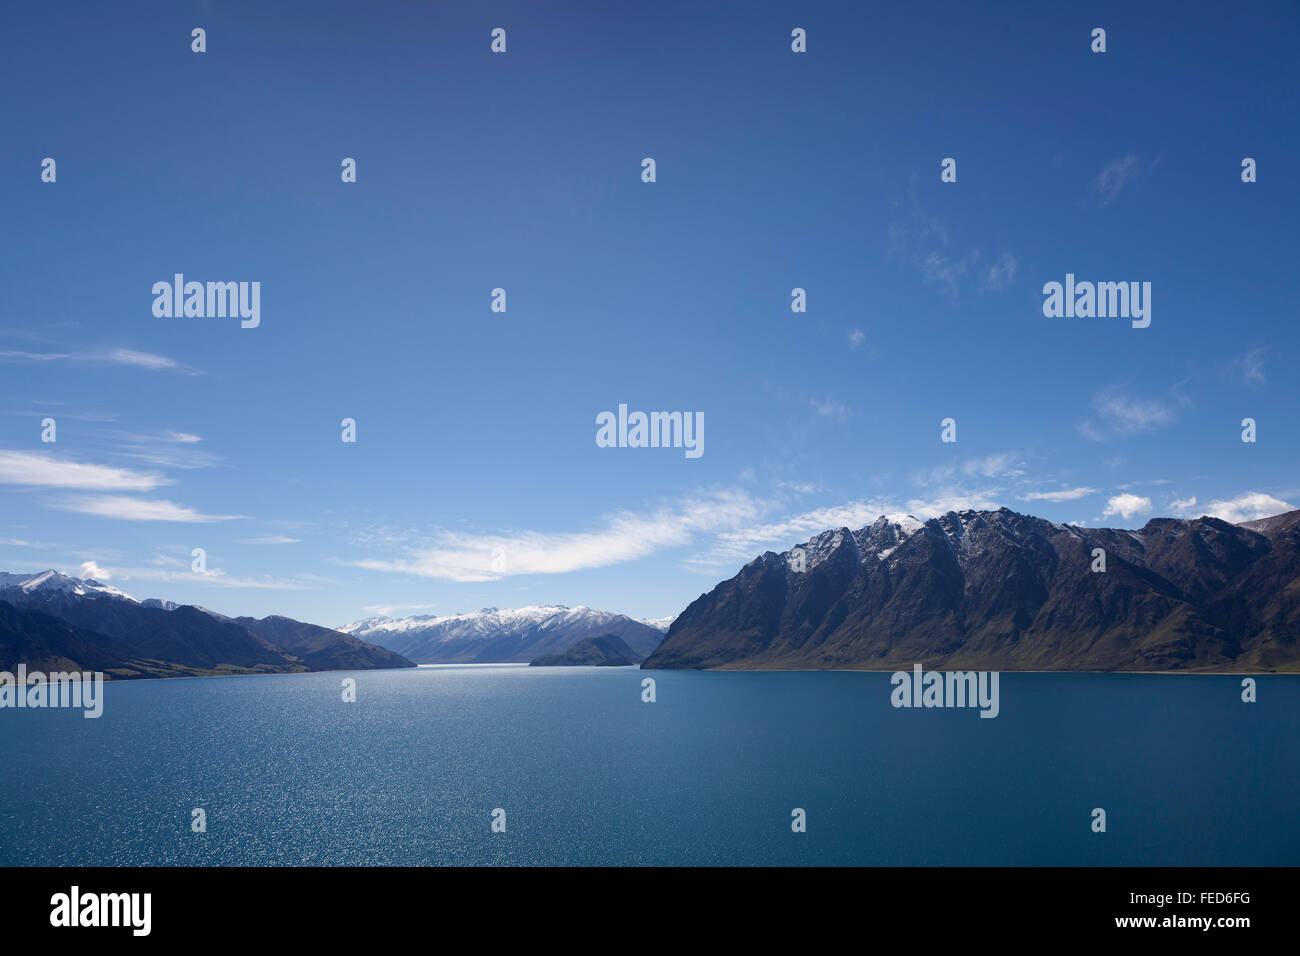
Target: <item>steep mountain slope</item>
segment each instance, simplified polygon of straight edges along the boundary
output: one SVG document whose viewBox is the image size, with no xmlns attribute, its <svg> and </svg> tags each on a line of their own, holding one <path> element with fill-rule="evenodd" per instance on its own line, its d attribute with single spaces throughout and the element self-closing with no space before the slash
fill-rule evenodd
<svg viewBox="0 0 1300 956">
<path fill-rule="evenodd" d="M 996 669 L 1201 670 L 1300 669 L 1295 638 L 1300 626 L 1300 519 L 1280 515 L 1257 530 L 1213 519 L 1155 519 L 1138 532 L 1059 525 L 1007 510 L 952 512 L 924 523 L 902 516 L 883 517 L 864 529 L 828 531 L 783 555 L 767 552 L 687 607 L 644 667 L 897 668 L 919 662 L 927 666 Z M 1106 572 L 1092 571 L 1093 551 L 1105 550 Z"/>
<path fill-rule="evenodd" d="M 609 634 L 583 639 L 563 653 L 544 655 L 532 661 L 530 666 L 627 666 L 640 663 L 643 658 L 624 641 L 616 635 Z"/>
<path fill-rule="evenodd" d="M 0 601 L 0 671 L 15 673 L 19 664 L 26 664 L 29 671 L 100 671 L 120 677 L 138 677 L 151 676 L 148 666 L 128 660 L 124 649 L 105 636 L 77 628 L 53 616 L 21 609 L 5 601 Z"/>
<path fill-rule="evenodd" d="M 418 663 L 458 663 L 527 662 L 546 654 L 562 653 L 585 638 L 613 634 L 625 641 L 642 657 L 651 653 L 664 637 L 661 630 L 619 614 L 585 607 L 570 608 L 556 605 L 505 609 L 489 608 L 473 613 L 439 617 L 425 616 L 396 619 L 381 617 L 356 622 L 337 629 L 393 650 Z"/>
<path fill-rule="evenodd" d="M 395 652 L 363 641 L 351 635 L 281 616 L 269 616 L 260 620 L 249 617 L 234 618 L 233 622 L 273 645 L 298 657 L 312 670 L 324 670 L 414 667 L 413 663 Z"/>
<path fill-rule="evenodd" d="M 68 599 L 64 592 L 38 592 L 28 596 L 21 606 L 25 609 L 57 617 L 78 628 L 107 636 L 126 654 L 137 658 L 164 661 L 184 667 L 205 670 L 295 671 L 307 669 L 301 660 L 234 624 L 217 619 L 194 607 L 182 606 L 170 611 L 146 606 L 137 602 L 91 597 Z"/>
</svg>

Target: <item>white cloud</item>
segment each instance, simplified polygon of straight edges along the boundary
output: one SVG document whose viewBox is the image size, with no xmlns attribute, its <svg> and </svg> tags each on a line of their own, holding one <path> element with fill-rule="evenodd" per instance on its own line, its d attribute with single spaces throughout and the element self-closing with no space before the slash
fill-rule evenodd
<svg viewBox="0 0 1300 956">
<path fill-rule="evenodd" d="M 1266 494 L 1254 492 L 1248 492 L 1233 499 L 1214 501 L 1206 505 L 1205 514 L 1234 524 L 1266 517 L 1294 510 L 1294 506 L 1284 501 Z"/>
<path fill-rule="evenodd" d="M 768 518 L 785 508 L 793 492 L 792 486 L 783 486 L 778 497 L 762 499 L 741 490 L 719 490 L 682 497 L 644 512 L 621 511 L 605 516 L 595 529 L 554 532 L 523 531 L 477 535 L 441 530 L 426 543 L 409 531 L 384 528 L 359 530 L 352 537 L 355 546 L 398 553 L 346 560 L 347 564 L 375 571 L 462 582 L 481 582 L 528 574 L 554 574 L 598 568 L 645 558 L 662 550 L 693 546 L 701 549 L 679 562 L 688 570 L 708 574 L 731 569 L 768 549 L 783 550 L 826 530 L 840 527 L 861 528 L 884 514 L 910 514 L 923 520 L 951 511 L 992 510 L 999 507 L 998 489 L 977 490 L 961 489 L 945 490 L 933 497 L 906 500 L 860 500 Z"/>
<path fill-rule="evenodd" d="M 92 495 L 60 499 L 50 502 L 50 506 L 57 509 L 121 520 L 140 521 L 162 521 L 184 523 L 210 523 L 236 519 L 244 516 L 234 515 L 208 515 L 197 512 L 190 507 L 163 500 L 141 499 L 118 495 Z"/>
<path fill-rule="evenodd" d="M 39 362 L 70 361 L 82 364 L 136 367 L 156 371 L 175 371 L 187 374 L 199 374 L 196 370 L 185 364 L 164 356 L 117 347 L 91 352 L 39 353 L 10 350 L 0 350 L 0 361 L 15 362 Z"/>
<path fill-rule="evenodd" d="M 1230 361 L 1226 374 L 1230 378 L 1248 385 L 1263 385 L 1267 383 L 1267 378 L 1264 371 L 1264 362 L 1268 349 L 1262 347 L 1250 348 L 1246 353 Z"/>
<path fill-rule="evenodd" d="M 1132 176 L 1138 171 L 1138 157 L 1133 154 L 1111 161 L 1099 174 L 1094 182 L 1094 188 L 1102 205 L 1108 205 L 1114 201 Z"/>
<path fill-rule="evenodd" d="M 779 490 L 797 495 L 805 495 L 817 493 L 822 490 L 817 484 L 810 482 L 788 481 L 779 481 L 776 486 Z"/>
<path fill-rule="evenodd" d="M 817 415 L 825 417 L 836 417 L 843 421 L 847 416 L 847 407 L 843 404 L 834 400 L 828 395 L 824 401 L 811 400 L 811 403 Z"/>
<path fill-rule="evenodd" d="M 853 329 L 849 335 L 850 347 L 855 349 L 862 345 L 865 341 L 866 336 L 864 331 L 860 329 Z"/>
<path fill-rule="evenodd" d="M 1109 497 L 1106 509 L 1102 515 L 1103 519 L 1118 515 L 1126 520 L 1138 515 L 1148 513 L 1153 509 L 1151 499 L 1128 493 Z"/>
<path fill-rule="evenodd" d="M 1170 509 L 1176 514 L 1183 514 L 1194 508 L 1197 502 L 1196 495 L 1185 499 L 1175 499 L 1170 502 Z"/>
<path fill-rule="evenodd" d="M 154 433 L 142 433 L 115 431 L 107 432 L 106 436 L 115 442 L 111 453 L 116 457 L 129 459 L 164 468 L 197 469 L 213 467 L 225 461 L 223 457 L 199 447 L 203 440 L 200 435 L 176 430 L 167 430 Z"/>
<path fill-rule="evenodd" d="M 1019 453 L 1009 452 L 993 454 L 979 458 L 966 459 L 960 462 L 936 466 L 916 473 L 912 475 L 912 484 L 926 486 L 950 482 L 960 477 L 1011 479 L 1022 477 L 1025 473 Z"/>
<path fill-rule="evenodd" d="M 1097 421 L 1083 421 L 1078 429 L 1091 440 L 1102 441 L 1113 435 L 1129 435 L 1147 433 L 1174 422 L 1174 410 L 1168 403 L 1155 399 L 1144 399 L 1131 396 L 1112 388 L 1099 393 L 1094 399 L 1094 406 L 1097 412 Z"/>
<path fill-rule="evenodd" d="M 372 605 L 362 606 L 362 610 L 372 615 L 391 616 L 400 612 L 410 613 L 414 611 L 431 610 L 436 606 L 432 604 L 408 604 L 404 605 Z"/>
<path fill-rule="evenodd" d="M 678 500 L 643 515 L 623 510 L 607 516 L 598 530 L 550 533 L 527 531 L 486 536 L 444 531 L 436 536 L 432 546 L 412 548 L 398 558 L 353 560 L 348 563 L 370 570 L 401 573 L 460 582 L 492 581 L 510 575 L 563 573 L 607 566 L 643 558 L 661 549 L 688 545 L 698 536 L 755 520 L 769 505 L 742 491 L 726 491 Z"/>
<path fill-rule="evenodd" d="M 999 262 L 990 267 L 985 275 L 983 282 L 984 289 L 990 291 L 998 291 L 1009 287 L 1014 281 L 1018 266 L 1018 260 L 1009 254 L 1004 254 Z"/>
<path fill-rule="evenodd" d="M 1076 488 L 1045 492 L 1032 492 L 1019 497 L 1024 501 L 1046 501 L 1053 502 L 1072 501 L 1097 493 L 1097 489 L 1086 487 L 1076 487 Z"/>
<path fill-rule="evenodd" d="M 240 539 L 238 543 L 253 545 L 272 545 L 300 543 L 301 539 L 294 538 L 283 535 L 265 535 L 244 539 Z"/>
<path fill-rule="evenodd" d="M 92 579 L 104 582 L 109 581 L 112 576 L 110 572 L 100 567 L 94 560 L 81 563 L 77 576 L 83 579 Z"/>
<path fill-rule="evenodd" d="M 0 545 L 20 547 L 25 547 L 47 549 L 67 550 L 69 546 L 60 543 L 31 541 L 24 539 L 10 538 L 0 539 Z"/>
<path fill-rule="evenodd" d="M 170 482 L 160 475 L 107 466 L 81 463 L 33 452 L 0 450 L 0 483 L 51 488 L 71 488 L 110 491 L 149 491 Z"/>
<path fill-rule="evenodd" d="M 1104 442 L 1107 438 L 1091 421 L 1082 421 L 1078 427 L 1080 432 L 1088 439 L 1095 442 Z"/>
<path fill-rule="evenodd" d="M 113 348 L 94 355 L 90 360 L 113 364 L 133 366 L 153 370 L 176 370 L 193 374 L 194 370 L 179 362 L 164 356 L 121 348 Z"/>
<path fill-rule="evenodd" d="M 967 274 L 971 263 L 979 258 L 977 253 L 965 258 L 958 259 L 933 251 L 919 258 L 918 263 L 921 269 L 923 278 L 927 283 L 944 286 L 953 294 L 957 292 L 959 280 Z"/>
<path fill-rule="evenodd" d="M 184 570 L 170 571 L 148 568 L 113 568 L 103 573 L 112 575 L 120 584 L 131 581 L 150 581 L 195 586 L 240 589 L 275 590 L 313 590 L 316 586 L 296 580 L 277 580 L 268 575 L 260 577 L 243 577 L 231 576 L 221 569 L 210 569 L 204 572 L 193 572 L 186 563 Z"/>
</svg>

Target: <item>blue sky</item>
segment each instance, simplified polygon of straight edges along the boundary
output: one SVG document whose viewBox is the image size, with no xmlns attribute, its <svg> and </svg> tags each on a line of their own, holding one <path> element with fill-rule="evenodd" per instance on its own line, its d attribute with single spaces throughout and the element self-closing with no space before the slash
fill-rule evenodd
<svg viewBox="0 0 1300 956">
<path fill-rule="evenodd" d="M 588 604 L 645 617 L 673 614 L 758 553 L 897 510 L 927 517 L 951 508 L 1006 506 L 1059 521 L 1138 528 L 1152 516 L 1215 513 L 1236 521 L 1297 506 L 1295 333 L 1297 6 L 1283 2 L 1228 9 L 1182 4 L 1019 5 L 1004 15 L 968 4 L 668 3 L 290 4 L 25 4 L 4 30 L 0 371 L 0 568 L 94 574 L 134 594 L 337 625 L 372 613 L 446 613 L 536 603 Z M 152 284 L 180 272 L 193 281 L 260 281 L 262 320 L 154 317 Z M 595 417 L 618 408 L 703 412 L 703 457 L 670 448 L 597 448 Z M 1043 286 L 1065 278 L 1152 283 L 1152 321 L 1043 317 Z M 1258 183 L 1241 182 L 1242 157 L 1258 160 Z M 191 28 L 207 29 L 207 53 L 190 52 Z M 942 158 L 957 159 L 957 183 L 940 183 Z M 507 53 L 489 51 L 492 28 L 507 29 Z M 342 158 L 357 159 L 358 182 L 340 182 Z M 1090 31 L 1107 29 L 1107 53 L 1090 52 Z M 808 53 L 790 52 L 793 28 L 806 28 Z M 340 441 L 342 418 L 357 420 L 357 443 Z M 57 160 L 57 182 L 40 182 L 42 158 Z M 957 442 L 939 441 L 944 417 L 957 419 Z M 793 288 L 807 289 L 807 313 L 790 311 Z M 1258 421 L 1258 441 L 1241 442 L 1242 418 Z M 208 573 L 190 571 L 194 547 L 206 549 Z M 57 420 L 57 443 L 40 441 L 44 417 Z M 657 182 L 641 182 L 642 158 L 656 159 Z M 489 310 L 495 287 L 507 291 L 507 312 Z"/>
</svg>

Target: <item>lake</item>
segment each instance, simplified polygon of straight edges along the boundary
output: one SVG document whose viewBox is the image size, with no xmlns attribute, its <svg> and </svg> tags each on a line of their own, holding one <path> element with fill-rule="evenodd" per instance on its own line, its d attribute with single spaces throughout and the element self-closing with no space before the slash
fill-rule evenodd
<svg viewBox="0 0 1300 956">
<path fill-rule="evenodd" d="M 465 665 L 405 670 L 109 683 L 102 717 L 91 721 L 74 710 L 0 710 L 0 864 L 90 865 L 679 864 L 1061 865 L 1244 865 L 1300 863 L 1300 677 L 1259 676 L 1257 703 L 1242 703 L 1239 676 L 1002 673 L 999 716 L 982 720 L 975 709 L 894 709 L 889 674 L 843 672 L 703 672 Z M 357 702 L 341 701 L 342 678 L 357 680 Z M 207 833 L 191 832 L 192 809 L 206 811 Z M 1093 808 L 1107 811 L 1106 833 L 1091 831 Z M 656 680 L 656 702 L 642 703 L 641 680 Z M 806 810 L 807 832 L 791 832 L 794 808 Z M 491 830 L 493 809 L 505 809 L 506 833 Z"/>
</svg>

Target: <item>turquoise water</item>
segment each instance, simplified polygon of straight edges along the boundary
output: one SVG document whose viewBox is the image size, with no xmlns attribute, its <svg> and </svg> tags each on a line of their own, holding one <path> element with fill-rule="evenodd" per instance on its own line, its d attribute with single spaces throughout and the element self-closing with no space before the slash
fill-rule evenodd
<svg viewBox="0 0 1300 956">
<path fill-rule="evenodd" d="M 1300 864 L 1300 678 L 1259 677 L 1259 703 L 1242 704 L 1238 677 L 1002 674 L 1001 713 L 983 720 L 974 709 L 896 710 L 889 705 L 889 674 L 648 672 L 627 668 L 533 668 L 508 666 L 129 682 L 106 685 L 104 717 L 89 721 L 75 711 L 0 710 L 0 864 L 116 865 L 637 864 L 1241 865 Z M 208 832 L 191 833 L 191 808 L 206 809 Z M 641 679 L 657 680 L 657 702 L 641 702 Z M 357 679 L 357 702 L 340 700 L 343 677 Z M 791 810 L 807 811 L 807 833 L 791 832 Z M 1107 833 L 1091 832 L 1091 810 L 1107 811 Z M 491 833 L 491 812 L 506 810 L 506 833 Z"/>
</svg>

